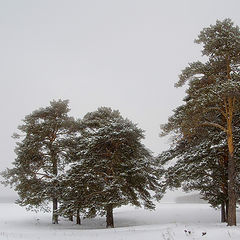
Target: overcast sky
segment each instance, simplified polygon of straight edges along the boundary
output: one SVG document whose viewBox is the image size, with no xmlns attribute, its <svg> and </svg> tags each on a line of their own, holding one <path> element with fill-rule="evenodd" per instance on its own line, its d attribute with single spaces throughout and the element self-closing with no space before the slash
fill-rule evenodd
<svg viewBox="0 0 240 240">
<path fill-rule="evenodd" d="M 174 108 L 181 104 L 184 93 L 184 89 L 175 89 L 174 84 L 178 79 L 179 72 L 190 62 L 201 59 L 201 46 L 195 44 L 194 40 L 203 28 L 215 23 L 217 19 L 231 18 L 235 24 L 240 25 L 240 0 L 170 0 L 166 1 L 158 0 L 9 0 L 0 0 L 0 107 L 1 111 L 0 140 L 0 150 L 1 154 L 0 171 L 10 166 L 15 157 L 14 152 L 15 143 L 11 137 L 25 116 L 40 107 L 46 107 L 52 99 L 70 99 L 71 116 L 82 118 L 87 112 L 96 110 L 99 106 L 107 106 L 120 111 L 124 117 L 127 117 L 146 131 L 146 138 L 144 142 L 156 155 L 167 148 L 168 140 L 159 138 L 160 124 L 165 123 Z"/>
</svg>

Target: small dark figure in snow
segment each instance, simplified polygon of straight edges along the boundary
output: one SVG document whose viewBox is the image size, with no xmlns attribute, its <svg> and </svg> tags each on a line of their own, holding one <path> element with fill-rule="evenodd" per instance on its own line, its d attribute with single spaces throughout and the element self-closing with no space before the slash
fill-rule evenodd
<svg viewBox="0 0 240 240">
<path fill-rule="evenodd" d="M 191 231 L 189 231 L 185 229 L 184 232 L 187 234 L 191 234 Z"/>
</svg>

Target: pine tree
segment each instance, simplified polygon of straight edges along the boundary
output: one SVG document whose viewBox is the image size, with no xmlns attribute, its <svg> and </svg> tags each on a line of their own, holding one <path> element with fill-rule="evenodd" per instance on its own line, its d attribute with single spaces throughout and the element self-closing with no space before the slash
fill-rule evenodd
<svg viewBox="0 0 240 240">
<path fill-rule="evenodd" d="M 187 90 L 186 104 L 178 108 L 175 112 L 174 117 L 169 119 L 169 123 L 162 127 L 165 133 L 172 131 L 177 132 L 179 136 L 182 135 L 189 137 L 197 131 L 199 126 L 210 126 L 219 129 L 219 131 L 225 133 L 228 149 L 228 174 L 229 178 L 228 185 L 228 198 L 229 202 L 228 221 L 228 226 L 236 225 L 236 160 L 234 154 L 234 148 L 233 123 L 236 112 L 239 111 L 240 77 L 239 67 L 240 61 L 240 32 L 238 27 L 233 24 L 231 20 L 227 19 L 223 21 L 217 21 L 216 24 L 202 30 L 195 42 L 203 44 L 203 55 L 208 56 L 208 61 L 204 63 L 199 62 L 191 63 L 188 67 L 183 70 L 176 87 L 182 86 L 185 82 L 189 81 L 189 87 Z"/>
<path fill-rule="evenodd" d="M 226 221 L 225 207 L 227 202 L 227 182 L 228 178 L 227 171 L 227 145 L 223 135 L 219 134 L 216 129 L 210 128 L 203 128 L 198 134 L 190 140 L 184 139 L 180 140 L 174 147 L 162 153 L 159 157 L 160 161 L 169 167 L 167 168 L 164 176 L 166 187 L 171 188 L 169 189 L 182 187 L 186 192 L 194 190 L 199 191 L 203 199 L 207 200 L 213 208 L 214 207 L 224 206 L 224 211 L 222 211 L 222 221 Z M 209 138 L 205 138 L 207 134 Z M 206 129 L 208 132 L 206 135 Z"/>
<path fill-rule="evenodd" d="M 162 169 L 156 165 L 151 153 L 141 142 L 144 137 L 143 131 L 130 121 L 122 117 L 119 112 L 105 107 L 101 107 L 97 111 L 86 114 L 81 122 L 81 137 L 79 138 L 78 153 L 78 161 L 73 163 L 67 174 L 66 179 L 69 183 L 69 190 L 65 197 L 69 202 L 73 200 L 71 204 L 78 208 L 88 216 L 94 216 L 97 214 L 106 215 L 106 227 L 114 227 L 113 209 L 130 203 L 136 206 L 143 206 L 149 209 L 155 209 L 150 191 L 156 192 L 156 197 L 161 197 L 161 186 L 159 179 L 162 173 Z"/>
<path fill-rule="evenodd" d="M 5 171 L 2 175 L 5 177 L 5 183 L 15 187 L 15 189 L 18 193 L 20 198 L 17 202 L 22 206 L 26 206 L 30 209 L 35 208 L 42 208 L 46 210 L 48 201 L 52 201 L 53 205 L 52 223 L 57 224 L 58 220 L 57 207 L 58 209 L 58 200 L 62 190 L 59 181 L 59 177 L 64 171 L 65 163 L 71 160 L 70 152 L 77 128 L 77 124 L 73 118 L 68 116 L 69 109 L 68 106 L 68 100 L 51 101 L 48 107 L 39 109 L 26 116 L 23 121 L 24 123 L 18 127 L 21 133 L 19 134 L 15 134 L 15 138 L 19 140 L 15 151 L 17 156 L 13 163 L 14 167 Z"/>
</svg>

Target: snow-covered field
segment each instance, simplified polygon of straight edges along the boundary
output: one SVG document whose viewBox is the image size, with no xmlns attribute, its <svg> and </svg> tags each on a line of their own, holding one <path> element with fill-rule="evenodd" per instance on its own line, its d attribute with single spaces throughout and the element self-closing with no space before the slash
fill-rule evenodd
<svg viewBox="0 0 240 240">
<path fill-rule="evenodd" d="M 170 240 L 195 239 L 224 240 L 228 239 L 235 240 L 240 240 L 240 227 L 226 227 L 226 224 L 219 223 L 219 218 L 220 212 L 211 208 L 206 204 L 173 204 L 161 203 L 157 205 L 156 211 L 149 211 L 132 207 L 124 207 L 115 210 L 114 214 L 115 218 L 115 229 L 105 229 L 105 218 L 87 219 L 83 220 L 83 224 L 78 226 L 64 219 L 60 219 L 60 225 L 51 225 L 51 215 L 47 213 L 39 213 L 29 212 L 15 204 L 5 203 L 0 203 L 0 240 L 86 240 L 98 239 L 107 240 L 161 240 Z M 240 213 L 238 210 L 238 222 Z"/>
</svg>

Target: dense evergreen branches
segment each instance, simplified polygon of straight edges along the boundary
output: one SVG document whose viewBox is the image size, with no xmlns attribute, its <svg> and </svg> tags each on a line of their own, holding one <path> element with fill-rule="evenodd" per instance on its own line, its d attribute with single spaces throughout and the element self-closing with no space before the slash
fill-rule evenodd
<svg viewBox="0 0 240 240">
<path fill-rule="evenodd" d="M 13 163 L 14 167 L 1 174 L 5 177 L 5 183 L 14 186 L 20 197 L 18 204 L 32 208 L 41 208 L 46 210 L 48 201 L 53 201 L 53 223 L 58 223 L 58 214 L 71 218 L 75 217 L 80 225 L 80 213 L 85 217 L 93 217 L 98 214 L 106 215 L 107 227 L 114 227 L 113 209 L 130 203 L 136 206 L 143 206 L 149 209 L 154 209 L 152 198 L 154 192 L 157 199 L 161 199 L 163 190 L 160 181 L 162 170 L 151 153 L 141 142 L 144 137 L 144 132 L 128 119 L 124 119 L 119 112 L 103 106 L 96 111 L 86 114 L 82 120 L 75 120 L 67 115 L 69 111 L 68 101 L 52 101 L 49 107 L 39 109 L 25 117 L 23 125 L 19 126 L 20 134 L 14 134 L 19 141 L 16 148 L 17 157 Z"/>
<path fill-rule="evenodd" d="M 236 225 L 236 204 L 237 190 L 236 186 L 237 176 L 236 155 L 235 129 L 236 119 L 239 108 L 240 84 L 240 69 L 239 65 L 240 61 L 240 33 L 239 28 L 232 23 L 228 18 L 223 21 L 217 21 L 216 24 L 202 30 L 195 42 L 203 45 L 202 53 L 209 58 L 205 63 L 197 62 L 191 63 L 182 72 L 175 86 L 179 87 L 188 82 L 188 87 L 186 91 L 187 95 L 184 99 L 185 103 L 174 111 L 174 113 L 169 119 L 167 124 L 162 125 L 162 135 L 175 134 L 175 143 L 177 147 L 171 150 L 172 158 L 175 156 L 179 159 L 174 167 L 169 168 L 168 174 L 175 173 L 179 183 L 185 182 L 185 189 L 197 189 L 201 191 L 202 195 L 210 201 L 210 196 L 222 191 L 219 187 L 224 181 L 224 188 L 226 198 L 229 204 L 228 213 L 228 225 Z M 214 143 L 217 134 L 219 137 L 217 145 L 221 149 L 216 149 Z M 203 176 L 199 171 L 195 172 L 197 168 L 202 168 Z M 192 176 L 186 183 L 186 175 Z M 184 165 L 190 161 L 193 165 Z M 181 148 L 184 144 L 189 147 L 185 148 Z M 215 186 L 216 192 L 210 185 Z M 183 178 L 181 180 L 181 174 L 185 174 Z M 183 150 L 179 152 L 179 147 Z M 202 130 L 205 134 L 201 135 Z M 219 150 L 221 153 L 219 157 Z"/>
</svg>

